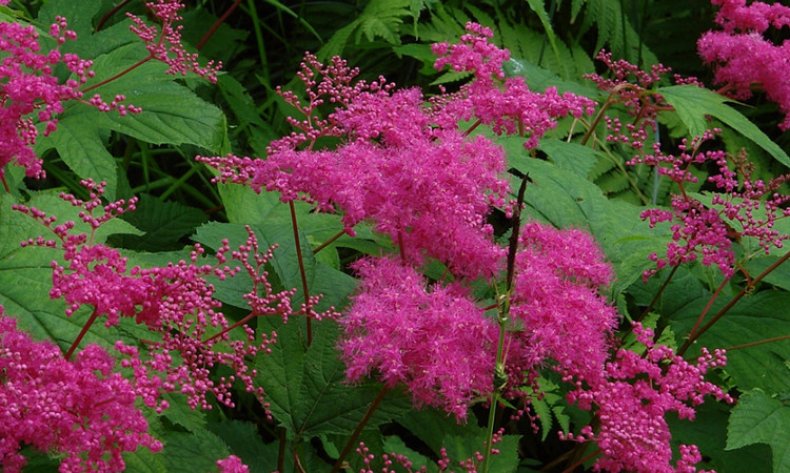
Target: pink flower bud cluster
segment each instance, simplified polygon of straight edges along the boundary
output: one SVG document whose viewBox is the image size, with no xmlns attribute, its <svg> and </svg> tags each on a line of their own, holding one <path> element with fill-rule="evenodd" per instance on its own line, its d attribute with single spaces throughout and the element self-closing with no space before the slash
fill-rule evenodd
<svg viewBox="0 0 790 473">
<path fill-rule="evenodd" d="M 230 455 L 229 457 L 217 461 L 217 465 L 219 473 L 249 473 L 250 470 L 248 466 L 243 463 L 240 458 L 234 455 Z"/>
<path fill-rule="evenodd" d="M 693 473 L 697 471 L 694 465 L 702 459 L 697 446 L 681 446 L 681 456 L 676 465 L 672 465 L 671 433 L 665 419 L 666 412 L 676 412 L 680 419 L 694 420 L 696 407 L 703 403 L 707 395 L 732 404 L 733 399 L 718 386 L 703 379 L 707 371 L 726 365 L 724 350 L 717 350 L 712 354 L 704 349 L 696 364 L 689 363 L 666 346 L 654 344 L 654 332 L 635 322 L 633 331 L 638 341 L 647 348 L 643 354 L 624 349 L 618 350 L 614 360 L 606 364 L 605 369 L 593 378 L 580 376 L 576 380 L 577 388 L 568 395 L 569 400 L 585 410 L 595 410 L 600 424 L 596 433 L 591 426 L 583 428 L 579 435 L 561 433 L 561 438 L 580 441 L 595 441 L 602 453 L 595 465 L 596 471 L 603 470 L 615 473 L 626 471 L 641 473 Z"/>
<path fill-rule="evenodd" d="M 752 180 L 750 166 L 744 154 L 734 158 L 737 172 L 730 168 L 726 153 L 719 150 L 704 151 L 700 149 L 704 143 L 713 140 L 719 130 L 711 130 L 689 142 L 685 139 L 679 146 L 679 153 L 675 155 L 664 153 L 657 144 L 653 154 L 634 158 L 628 164 L 645 164 L 658 167 L 658 172 L 667 177 L 678 185 L 680 193 L 672 197 L 671 210 L 651 209 L 642 212 L 642 218 L 649 221 L 652 228 L 662 222 L 672 222 L 672 239 L 663 258 L 655 253 L 649 258 L 656 262 L 656 268 L 645 272 L 644 277 L 648 278 L 662 268 L 695 261 L 701 256 L 701 263 L 708 266 L 716 265 L 727 278 L 734 273 L 735 257 L 732 242 L 743 237 L 752 237 L 768 255 L 772 248 L 781 248 L 790 235 L 784 234 L 775 229 L 776 219 L 790 216 L 790 210 L 785 208 L 790 196 L 778 191 L 789 176 L 781 176 L 770 181 Z M 699 179 L 689 170 L 692 165 L 705 165 L 710 162 L 718 171 L 706 179 L 716 188 L 710 207 L 685 193 L 684 183 L 696 183 Z"/>
<path fill-rule="evenodd" d="M 786 39 L 780 44 L 776 44 L 764 36 L 770 27 L 780 30 L 790 26 L 790 7 L 778 2 L 771 4 L 760 2 L 754 2 L 747 6 L 746 0 L 711 0 L 712 4 L 721 7 L 715 19 L 723 31 L 708 31 L 699 38 L 697 45 L 699 54 L 703 60 L 714 67 L 716 83 L 725 85 L 725 91 L 739 99 L 746 99 L 752 96 L 754 84 L 761 86 L 768 98 L 777 104 L 785 116 L 779 127 L 783 130 L 790 129 L 790 83 L 786 80 L 790 73 L 790 40 Z"/>
<path fill-rule="evenodd" d="M 346 377 L 353 382 L 374 373 L 386 386 L 393 387 L 401 382 L 406 385 L 416 406 L 428 405 L 440 408 L 462 420 L 466 418 L 469 404 L 474 397 L 490 393 L 493 381 L 492 374 L 496 344 L 496 327 L 470 299 L 465 289 L 456 285 L 443 286 L 436 284 L 426 291 L 426 280 L 412 268 L 388 258 L 376 258 L 356 263 L 355 268 L 361 277 L 359 293 L 353 297 L 351 309 L 340 321 L 346 333 L 340 345 L 342 357 L 347 366 Z"/>
<path fill-rule="evenodd" d="M 434 66 L 439 69 L 449 66 L 456 71 L 472 72 L 475 79 L 450 98 L 435 100 L 435 119 L 441 126 L 449 129 L 456 128 L 460 120 L 477 120 L 492 127 L 495 133 L 502 134 L 529 136 L 524 146 L 529 149 L 536 147 L 540 138 L 549 130 L 555 127 L 557 119 L 570 115 L 576 118 L 593 113 L 596 104 L 591 100 L 571 93 L 559 94 L 554 86 L 541 93 L 530 91 L 522 76 L 506 78 L 502 66 L 511 57 L 508 50 L 499 48 L 491 43 L 493 32 L 488 28 L 471 22 L 466 25 L 467 33 L 462 35 L 458 44 L 437 43 L 432 48 L 438 58 Z"/>
<path fill-rule="evenodd" d="M 5 166 L 11 162 L 25 168 L 27 177 L 42 178 L 44 174 L 42 163 L 32 149 L 38 137 L 38 124 L 43 125 L 44 134 L 49 135 L 57 129 L 57 115 L 64 111 L 64 102 L 81 99 L 83 94 L 80 89 L 94 74 L 91 69 L 92 61 L 80 59 L 77 55 L 61 52 L 60 47 L 68 41 L 76 39 L 76 34 L 68 28 L 66 20 L 62 17 L 56 17 L 56 22 L 50 26 L 50 34 L 58 45 L 47 52 L 42 51 L 39 35 L 35 28 L 18 23 L 0 22 L 0 111 L 0 179 L 4 177 Z M 88 102 L 103 111 L 116 110 L 122 113 L 140 111 L 137 107 L 122 104 L 123 96 L 116 97 L 110 104 L 105 104 L 98 96 Z M 55 68 L 62 64 L 75 76 L 62 84 L 55 75 Z"/>
<path fill-rule="evenodd" d="M 671 68 L 660 64 L 653 65 L 649 71 L 645 71 L 623 59 L 614 60 L 610 52 L 601 50 L 595 58 L 603 62 L 609 72 L 608 77 L 593 73 L 585 76 L 603 90 L 610 93 L 605 106 L 617 103 L 621 104 L 633 119 L 630 123 L 623 124 L 620 118 L 607 115 L 603 117 L 609 132 L 606 138 L 607 142 L 624 144 L 636 150 L 641 150 L 647 141 L 649 134 L 655 131 L 657 113 L 669 107 L 661 95 L 652 90 L 665 76 L 671 72 Z M 672 77 L 677 84 L 689 84 L 701 86 L 702 85 L 695 77 L 683 77 L 676 74 Z"/>
<path fill-rule="evenodd" d="M 4 407 L 0 411 L 0 466 L 7 473 L 21 472 L 27 460 L 19 451 L 23 446 L 30 446 L 41 452 L 61 454 L 62 458 L 59 469 L 60 473 L 74 473 L 86 471 L 107 472 L 120 472 L 126 468 L 121 453 L 134 451 L 145 446 L 153 451 L 161 451 L 162 445 L 148 434 L 148 426 L 143 414 L 134 406 L 138 395 L 134 385 L 113 371 L 115 362 L 106 351 L 97 345 L 90 345 L 80 352 L 73 361 L 65 360 L 57 346 L 49 342 L 35 342 L 26 334 L 17 329 L 15 320 L 5 315 L 0 307 L 0 403 Z"/>
<path fill-rule="evenodd" d="M 185 76 L 188 72 L 192 72 L 216 84 L 217 75 L 222 66 L 221 62 L 210 61 L 204 66 L 200 65 L 197 53 L 187 52 L 182 42 L 181 32 L 184 25 L 177 24 L 183 19 L 178 12 L 185 7 L 182 0 L 154 0 L 145 4 L 153 16 L 161 23 L 161 27 L 150 25 L 141 18 L 130 13 L 126 13 L 133 23 L 131 31 L 135 34 L 145 43 L 151 57 L 168 65 L 168 74 Z"/>
<path fill-rule="evenodd" d="M 233 252 L 226 241 L 216 251 L 217 265 L 200 264 L 205 250 L 197 244 L 188 262 L 183 260 L 163 267 L 127 268 L 127 261 L 118 250 L 92 242 L 93 236 L 74 232 L 74 221 L 56 225 L 56 219 L 35 208 L 15 206 L 16 210 L 31 216 L 53 232 L 55 239 L 34 238 L 23 244 L 61 249 L 67 265 L 53 262 L 53 298 L 63 298 L 68 303 L 67 316 L 73 316 L 81 306 L 92 306 L 94 316 L 106 316 L 106 326 L 117 325 L 121 317 L 133 318 L 152 332 L 153 339 L 146 342 L 146 352 L 142 358 L 135 347 L 117 346 L 118 351 L 128 356 L 123 365 L 133 369 L 140 385 L 147 385 L 146 403 L 161 410 L 167 406 L 155 400 L 160 392 L 179 391 L 187 396 L 190 407 L 212 408 L 206 396 L 211 393 L 223 404 L 233 406 L 232 387 L 238 380 L 266 406 L 262 388 L 255 386 L 256 371 L 246 360 L 268 352 L 277 335 L 257 335 L 244 323 L 252 317 L 277 315 L 286 318 L 293 314 L 290 300 L 294 291 L 274 292 L 264 269 L 272 256 L 272 249 L 260 254 L 255 234 L 248 228 L 248 241 Z M 208 281 L 209 276 L 224 279 L 243 270 L 247 271 L 254 285 L 245 297 L 252 309 L 251 314 L 241 322 L 231 326 L 219 309 L 221 303 L 214 298 L 214 288 Z M 88 202 L 64 193 L 63 199 L 83 209 L 79 217 L 94 231 L 109 220 L 134 208 L 134 202 L 119 201 L 101 206 L 101 197 L 104 185 L 85 180 L 84 184 L 91 192 Z M 212 377 L 214 366 L 228 366 L 234 374 L 217 380 Z M 244 335 L 231 339 L 227 332 L 240 325 Z M 325 312 L 310 312 L 316 318 L 336 316 L 331 308 Z M 232 267 L 227 264 L 228 255 L 241 266 Z M 94 215 L 94 209 L 103 208 L 102 215 Z"/>
</svg>

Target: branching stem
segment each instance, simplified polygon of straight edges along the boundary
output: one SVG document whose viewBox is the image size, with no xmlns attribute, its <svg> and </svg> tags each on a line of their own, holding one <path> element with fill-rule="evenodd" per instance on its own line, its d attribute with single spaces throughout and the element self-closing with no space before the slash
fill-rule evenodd
<svg viewBox="0 0 790 473">
<path fill-rule="evenodd" d="M 88 331 L 99 315 L 97 309 L 94 308 L 93 312 L 88 320 L 83 326 L 80 332 L 68 350 L 65 355 L 65 359 L 69 360 L 80 343 L 85 335 Z"/>
<path fill-rule="evenodd" d="M 353 448 L 356 441 L 364 428 L 381 403 L 385 396 L 390 391 L 385 384 L 381 389 L 374 400 L 372 401 L 364 415 L 347 441 L 332 469 L 330 473 L 336 473 L 340 471 L 343 463 Z"/>
<path fill-rule="evenodd" d="M 297 219 L 294 202 L 289 200 L 289 206 L 292 224 L 293 233 L 295 244 L 298 264 L 303 292 L 305 308 L 307 343 L 308 348 L 312 343 L 312 326 L 309 307 L 309 293 L 305 267 L 300 241 Z"/>
</svg>

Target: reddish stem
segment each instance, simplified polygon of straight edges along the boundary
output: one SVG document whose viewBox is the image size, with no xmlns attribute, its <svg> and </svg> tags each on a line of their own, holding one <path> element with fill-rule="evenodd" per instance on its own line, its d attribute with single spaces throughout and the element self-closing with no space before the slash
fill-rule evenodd
<svg viewBox="0 0 790 473">
<path fill-rule="evenodd" d="M 88 87 L 83 90 L 84 93 L 93 90 L 117 79 L 125 75 L 149 61 L 154 58 L 153 54 L 149 54 L 147 57 L 130 66 L 126 69 L 98 83 Z"/>
<path fill-rule="evenodd" d="M 2 184 L 4 189 L 6 193 L 10 193 L 10 189 L 5 177 L 4 173 L 0 172 L 0 181 L 2 181 Z"/>
<path fill-rule="evenodd" d="M 399 230 L 398 235 L 398 242 L 399 250 L 401 261 L 404 265 L 406 262 L 406 258 L 403 240 L 402 232 Z"/>
<path fill-rule="evenodd" d="M 676 353 L 681 356 L 687 351 L 689 347 L 717 322 L 745 295 L 749 292 L 764 278 L 770 273 L 790 258 L 790 251 L 767 268 L 753 280 L 751 284 L 745 287 L 737 294 L 723 307 L 713 316 L 711 320 L 702 327 L 698 332 L 691 334 Z"/>
<path fill-rule="evenodd" d="M 217 19 L 201 38 L 197 44 L 195 49 L 201 50 L 208 41 L 216 32 L 219 28 L 235 9 L 238 7 L 242 0 L 235 0 L 234 4 L 225 11 L 221 17 Z"/>
<path fill-rule="evenodd" d="M 313 250 L 313 254 L 315 254 L 321 251 L 327 247 L 332 243 L 341 237 L 346 233 L 345 230 L 341 230 L 336 234 L 331 237 L 327 240 L 314 249 Z"/>
<path fill-rule="evenodd" d="M 719 286 L 709 300 L 697 319 L 694 325 L 690 331 L 688 336 L 690 337 L 694 335 L 712 306 L 715 301 L 718 297 L 723 289 L 730 279 L 729 277 L 726 277 Z"/>
<path fill-rule="evenodd" d="M 464 136 L 468 136 L 478 127 L 482 124 L 482 121 L 479 119 L 471 125 L 469 129 L 468 129 L 464 132 Z"/>
<path fill-rule="evenodd" d="M 760 345 L 770 343 L 781 341 L 785 340 L 790 339 L 790 335 L 784 335 L 780 336 L 774 337 L 760 340 L 739 345 L 731 346 L 724 349 L 729 352 L 729 351 L 749 348 Z"/>
<path fill-rule="evenodd" d="M 83 326 L 80 332 L 70 347 L 65 355 L 65 359 L 69 360 L 81 341 L 92 325 L 95 321 L 99 314 L 96 309 L 94 309 L 89 319 Z"/>
<path fill-rule="evenodd" d="M 118 4 L 103 15 L 97 24 L 95 31 L 100 31 L 104 26 L 108 20 L 127 4 L 131 1 L 129 0 L 123 0 Z"/>
<path fill-rule="evenodd" d="M 563 473 L 569 473 L 573 472 L 576 468 L 584 463 L 589 460 L 593 458 L 601 453 L 601 449 L 595 449 L 594 451 L 575 462 L 563 471 Z"/>
<path fill-rule="evenodd" d="M 375 399 L 372 401 L 364 415 L 347 441 L 343 449 L 333 467 L 330 473 L 336 473 L 340 471 L 343 462 L 353 448 L 355 443 L 365 426 L 381 403 L 385 396 L 389 391 L 385 384 L 381 389 Z"/>
<path fill-rule="evenodd" d="M 307 341 L 307 345 L 310 346 L 312 342 L 312 327 L 310 314 L 308 285 L 300 241 L 298 229 L 298 223 L 295 208 L 293 201 L 289 201 L 289 207 L 291 216 L 293 233 L 296 248 L 297 258 L 303 290 L 304 298 L 306 322 Z"/>
</svg>

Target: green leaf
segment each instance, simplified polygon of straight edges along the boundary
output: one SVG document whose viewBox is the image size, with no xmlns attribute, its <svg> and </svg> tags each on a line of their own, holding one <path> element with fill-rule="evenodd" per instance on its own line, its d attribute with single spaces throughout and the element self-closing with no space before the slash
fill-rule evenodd
<svg viewBox="0 0 790 473">
<path fill-rule="evenodd" d="M 771 397 L 759 390 L 755 390 L 742 395 L 737 406 L 733 410 L 728 427 L 727 450 L 757 443 L 767 444 L 772 448 L 773 473 L 785 473 L 790 471 L 790 407 L 786 403 Z"/>
<path fill-rule="evenodd" d="M 169 407 L 161 415 L 171 422 L 180 426 L 191 432 L 198 432 L 206 429 L 206 413 L 198 409 L 192 409 L 188 407 L 186 395 L 178 393 L 168 393 L 162 396 L 169 403 Z"/>
<path fill-rule="evenodd" d="M 7 314 L 17 319 L 19 328 L 29 332 L 35 339 L 51 339 L 63 349 L 68 348 L 81 329 L 89 312 L 87 308 L 81 309 L 71 317 L 65 317 L 65 304 L 61 299 L 51 300 L 49 295 L 52 285 L 51 261 L 61 259 L 61 251 L 53 249 L 34 247 L 21 248 L 19 242 L 42 235 L 50 236 L 45 228 L 29 217 L 11 209 L 11 205 L 15 203 L 9 195 L 3 193 L 0 197 L 0 305 L 4 306 Z M 123 318 L 119 327 L 107 328 L 101 323 L 94 324 L 82 344 L 97 343 L 107 347 L 120 339 L 127 342 L 136 342 L 137 336 L 147 332 L 137 326 L 133 321 Z M 77 219 L 78 210 L 58 198 L 51 192 L 34 195 L 28 204 L 58 217 L 58 223 Z M 137 230 L 123 220 L 115 219 L 102 226 L 97 232 L 95 242 L 104 242 L 109 234 L 120 232 L 132 233 Z M 87 226 L 80 222 L 75 227 L 76 231 L 90 232 Z"/>
<path fill-rule="evenodd" d="M 186 473 L 209 472 L 217 471 L 216 462 L 230 455 L 230 451 L 224 441 L 206 429 L 192 433 L 168 431 L 164 438 L 165 449 L 161 454 L 165 459 L 168 473 Z"/>
<path fill-rule="evenodd" d="M 105 99 L 119 94 L 126 95 L 128 103 L 144 108 L 141 114 L 129 114 L 122 117 L 115 113 L 103 113 L 91 110 L 97 126 L 119 132 L 153 144 L 194 144 L 215 153 L 226 152 L 227 142 L 225 116 L 217 107 L 204 101 L 187 88 L 173 81 L 174 77 L 165 73 L 166 65 L 149 60 L 117 79 L 97 89 Z M 97 58 L 94 64 L 97 79 L 86 85 L 90 86 L 101 78 L 110 77 L 128 68 L 146 56 L 146 51 L 138 44 L 129 44 Z"/>
<path fill-rule="evenodd" d="M 696 409 L 696 415 L 693 421 L 678 419 L 676 415 L 669 415 L 667 420 L 672 434 L 672 444 L 675 449 L 682 444 L 693 444 L 698 446 L 703 456 L 703 463 L 696 466 L 700 468 L 713 469 L 719 473 L 767 472 L 771 470 L 770 451 L 766 445 L 758 444 L 729 451 L 725 449 L 727 433 L 727 423 L 730 416 L 730 408 L 723 403 L 709 400 Z"/>
<path fill-rule="evenodd" d="M 689 130 L 689 134 L 693 136 L 700 136 L 703 132 L 711 127 L 707 120 L 706 115 L 713 116 L 751 140 L 767 152 L 775 159 L 784 165 L 790 168 L 790 156 L 753 123 L 742 114 L 725 103 L 731 100 L 710 90 L 690 85 L 679 85 L 660 88 L 657 90 L 674 109 Z"/>
<path fill-rule="evenodd" d="M 762 291 L 744 298 L 731 309 L 708 331 L 701 336 L 689 354 L 697 353 L 699 347 L 726 348 L 773 338 L 780 334 L 790 333 L 790 313 L 787 309 L 790 304 L 790 294 L 784 291 Z M 725 369 L 740 389 L 745 390 L 759 388 L 771 393 L 790 393 L 790 365 L 786 364 L 790 357 L 790 344 L 787 340 L 771 343 L 767 343 L 742 349 L 727 351 L 728 363 Z M 688 289 L 689 285 L 684 283 L 676 292 L 689 292 L 687 304 L 678 306 L 672 312 L 665 310 L 664 314 L 669 316 L 672 329 L 678 336 L 683 337 L 688 334 L 707 301 L 709 293 L 695 295 Z M 708 319 L 727 301 L 723 300 L 716 303 L 711 310 Z"/>
<path fill-rule="evenodd" d="M 398 423 L 402 425 L 422 441 L 437 455 L 442 448 L 446 448 L 448 457 L 459 462 L 469 458 L 474 458 L 475 452 L 483 451 L 487 437 L 487 433 L 485 429 L 476 425 L 471 421 L 461 425 L 452 417 L 432 409 L 425 409 L 420 411 L 413 411 L 408 414 L 398 418 Z M 515 471 L 518 465 L 518 443 L 521 436 L 511 435 L 505 435 L 502 441 L 496 447 L 502 453 L 491 457 L 490 472 L 507 473 Z"/>
<path fill-rule="evenodd" d="M 129 222 L 139 229 L 145 232 L 144 236 L 128 235 L 113 239 L 113 243 L 124 248 L 133 249 L 139 251 L 159 251 L 179 248 L 184 245 L 178 242 L 182 237 L 192 234 L 196 227 L 207 221 L 207 215 L 198 209 L 172 201 L 163 201 L 151 195 L 142 194 L 135 211 L 125 216 L 125 220 Z"/>
<path fill-rule="evenodd" d="M 272 348 L 272 354 L 259 358 L 257 366 L 259 373 L 258 380 L 264 387 L 274 415 L 288 431 L 290 439 L 307 439 L 322 434 L 348 434 L 355 428 L 380 390 L 381 385 L 366 383 L 352 386 L 345 382 L 344 365 L 338 358 L 337 345 L 338 328 L 333 321 L 313 321 L 313 341 L 310 347 L 306 348 L 304 321 L 300 319 L 292 319 L 286 324 L 272 318 L 260 321 L 266 331 L 277 331 L 278 341 Z M 389 393 L 369 421 L 366 428 L 371 429 L 405 412 L 410 405 L 406 399 L 394 392 Z"/>
<path fill-rule="evenodd" d="M 544 152 L 559 168 L 568 170 L 582 177 L 586 177 L 597 162 L 596 151 L 589 147 L 556 139 L 544 138 L 539 142 L 538 149 Z"/>
<path fill-rule="evenodd" d="M 123 457 L 126 464 L 125 473 L 168 473 L 166 465 L 165 456 L 160 453 L 154 453 L 145 448 L 141 449 L 139 447 L 136 451 L 123 453 Z"/>
<path fill-rule="evenodd" d="M 536 13 L 545 31 L 546 37 L 548 40 L 554 53 L 556 61 L 562 64 L 563 74 L 566 78 L 570 75 L 566 64 L 563 60 L 559 50 L 557 37 L 551 24 L 551 21 L 545 8 L 545 2 L 542 0 L 527 0 L 527 2 L 532 11 Z"/>
<path fill-rule="evenodd" d="M 246 422 L 235 420 L 226 420 L 221 422 L 213 422 L 208 426 L 209 430 L 222 439 L 229 447 L 232 453 L 240 458 L 250 469 L 251 473 L 270 473 L 277 469 L 277 443 L 265 444 L 261 440 L 257 425 L 251 422 Z"/>
<path fill-rule="evenodd" d="M 116 197 L 117 181 L 116 164 L 114 158 L 107 150 L 101 135 L 101 130 L 95 126 L 95 111 L 82 104 L 75 106 L 59 120 L 57 131 L 48 136 L 42 136 L 36 146 L 37 154 L 42 155 L 45 150 L 52 148 L 56 149 L 63 162 L 82 179 L 90 178 L 97 182 L 105 181 L 107 184 L 105 196 L 112 201 Z"/>
</svg>

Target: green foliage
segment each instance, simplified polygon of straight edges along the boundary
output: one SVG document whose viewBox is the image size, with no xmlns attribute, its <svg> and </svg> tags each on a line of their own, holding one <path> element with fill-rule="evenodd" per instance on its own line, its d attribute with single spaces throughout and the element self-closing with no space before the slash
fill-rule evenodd
<svg viewBox="0 0 790 473">
<path fill-rule="evenodd" d="M 785 401 L 772 398 L 760 391 L 754 390 L 743 395 L 738 404 L 733 410 L 728 427 L 727 450 L 736 449 L 743 446 L 758 443 L 768 444 L 771 448 L 773 455 L 773 469 L 774 473 L 790 471 L 790 432 L 787 428 L 790 423 L 790 408 Z"/>
<path fill-rule="evenodd" d="M 470 77 L 469 73 L 435 71 L 430 43 L 457 40 L 469 20 L 493 28 L 496 43 L 511 50 L 506 76 L 524 78 L 531 89 L 541 92 L 552 86 L 602 103 L 609 97 L 583 76 L 596 71 L 595 54 L 603 48 L 646 69 L 661 60 L 683 73 L 703 73 L 692 42 L 709 26 L 712 6 L 677 0 L 448 0 L 337 0 L 325 2 L 242 1 L 200 51 L 201 62 L 211 57 L 227 65 L 215 86 L 191 77 L 167 75 L 130 30 L 125 11 L 143 12 L 143 5 L 128 4 L 110 18 L 102 18 L 115 1 L 48 0 L 0 6 L 0 21 L 32 21 L 44 37 L 56 15 L 65 15 L 80 38 L 64 48 L 92 60 L 96 75 L 83 88 L 110 99 L 117 93 L 144 110 L 140 115 L 104 113 L 73 100 L 59 116 L 57 132 L 39 137 L 35 152 L 44 158 L 49 180 L 33 183 L 12 167 L 4 174 L 11 192 L 0 191 L 0 304 L 36 339 L 53 341 L 65 350 L 78 335 L 91 309 L 86 307 L 65 318 L 63 300 L 51 300 L 52 262 L 60 253 L 47 248 L 20 248 L 19 243 L 48 231 L 10 206 L 22 202 L 59 216 L 58 222 L 78 219 L 76 210 L 56 197 L 61 189 L 84 195 L 77 182 L 85 177 L 108 182 L 107 200 L 140 195 L 137 211 L 104 225 L 94 240 L 120 249 L 130 266 L 165 265 L 188 257 L 190 243 L 199 243 L 212 252 L 227 238 L 233 249 L 247 240 L 246 226 L 251 226 L 263 250 L 277 246 L 265 268 L 275 291 L 296 289 L 292 304 L 297 308 L 305 299 L 290 207 L 275 192 L 256 193 L 246 186 L 212 183 L 212 172 L 192 159 L 197 154 L 265 156 L 270 141 L 290 132 L 285 117 L 293 111 L 275 94 L 275 86 L 296 82 L 293 74 L 304 49 L 316 51 L 322 60 L 341 53 L 368 78 L 382 73 L 403 86 L 422 85 L 430 93 L 441 83 L 454 90 Z M 581 228 L 592 234 L 613 267 L 617 279 L 604 292 L 626 323 L 638 319 L 661 335 L 659 341 L 675 348 L 683 345 L 691 331 L 727 307 L 726 314 L 690 346 L 684 357 L 694 359 L 702 348 L 729 348 L 727 367 L 714 376 L 738 401 L 733 407 L 709 402 L 700 407 L 695 422 L 669 418 L 674 444 L 697 443 L 705 456 L 704 466 L 725 473 L 790 471 L 790 343 L 790 270 L 787 264 L 774 268 L 789 248 L 763 253 L 749 237 L 732 237 L 739 270 L 730 280 L 695 263 L 642 280 L 643 271 L 656 267 L 648 256 L 664 253 L 673 231 L 666 226 L 651 229 L 639 216 L 647 207 L 666 207 L 679 188 L 650 166 L 628 166 L 634 150 L 605 140 L 604 124 L 590 131 L 592 116 L 561 120 L 532 151 L 523 148 L 523 136 L 497 137 L 483 125 L 474 132 L 496 140 L 506 154 L 513 189 L 528 175 L 523 220 L 537 220 L 561 228 Z M 383 386 L 375 382 L 346 383 L 345 366 L 338 353 L 339 327 L 335 320 L 313 321 L 310 346 L 303 317 L 254 319 L 247 324 L 258 335 L 277 333 L 271 352 L 251 359 L 273 418 L 246 392 L 234 390 L 235 409 L 218 406 L 211 412 L 189 410 L 181 393 L 166 395 L 171 407 L 161 414 L 145 411 L 153 434 L 166 445 L 162 455 L 142 449 L 124 454 L 128 472 L 215 472 L 217 459 L 237 454 L 256 473 L 275 471 L 328 472 Z M 788 171 L 787 135 L 777 134 L 775 110 L 762 106 L 749 108 L 707 88 L 661 83 L 648 93 L 661 95 L 671 109 L 659 111 L 656 131 L 646 141 L 674 153 L 680 141 L 718 125 L 725 128 L 717 145 L 733 156 L 746 149 L 756 177 L 766 181 Z M 465 424 L 431 409 L 414 409 L 407 393 L 391 388 L 356 441 L 364 441 L 377 456 L 391 452 L 407 455 L 415 467 L 437 472 L 442 449 L 456 462 L 485 450 L 484 403 L 475 403 Z M 365 222 L 323 247 L 345 229 L 338 213 L 320 213 L 301 201 L 293 206 L 305 279 L 311 295 L 322 295 L 318 309 L 344 311 L 358 284 L 349 265 L 363 256 L 395 253 L 394 244 Z M 558 430 L 576 432 L 590 417 L 567 402 L 568 384 L 548 376 L 526 391 L 541 431 L 534 433 L 525 421 L 496 420 L 507 429 L 488 472 L 544 471 L 555 459 L 579 459 L 585 452 L 556 439 Z M 186 9 L 183 35 L 191 52 L 232 1 L 204 0 Z M 253 286 L 245 271 L 233 277 L 210 280 L 230 322 L 241 320 L 249 310 L 244 296 Z M 126 317 L 118 327 L 93 326 L 82 342 L 111 347 L 117 339 L 142 347 L 150 332 Z M 690 167 L 701 182 L 685 185 L 684 193 L 712 207 L 712 186 L 704 181 L 711 169 Z M 58 459 L 26 450 L 30 471 L 53 471 Z M 513 230 L 498 209 L 491 214 L 499 240 L 504 242 Z M 488 305 L 496 297 L 485 281 L 476 281 L 469 290 Z M 445 281 L 445 267 L 429 260 L 421 270 L 434 281 Z M 629 124 L 635 118 L 615 104 L 606 113 Z M 361 470 L 363 461 L 352 453 L 340 470 Z M 645 350 L 622 330 L 623 348 Z M 790 233 L 790 218 L 776 222 L 781 233 Z M 753 278 L 770 268 L 769 274 L 757 284 Z M 229 374 L 214 368 L 212 377 Z"/>
</svg>

